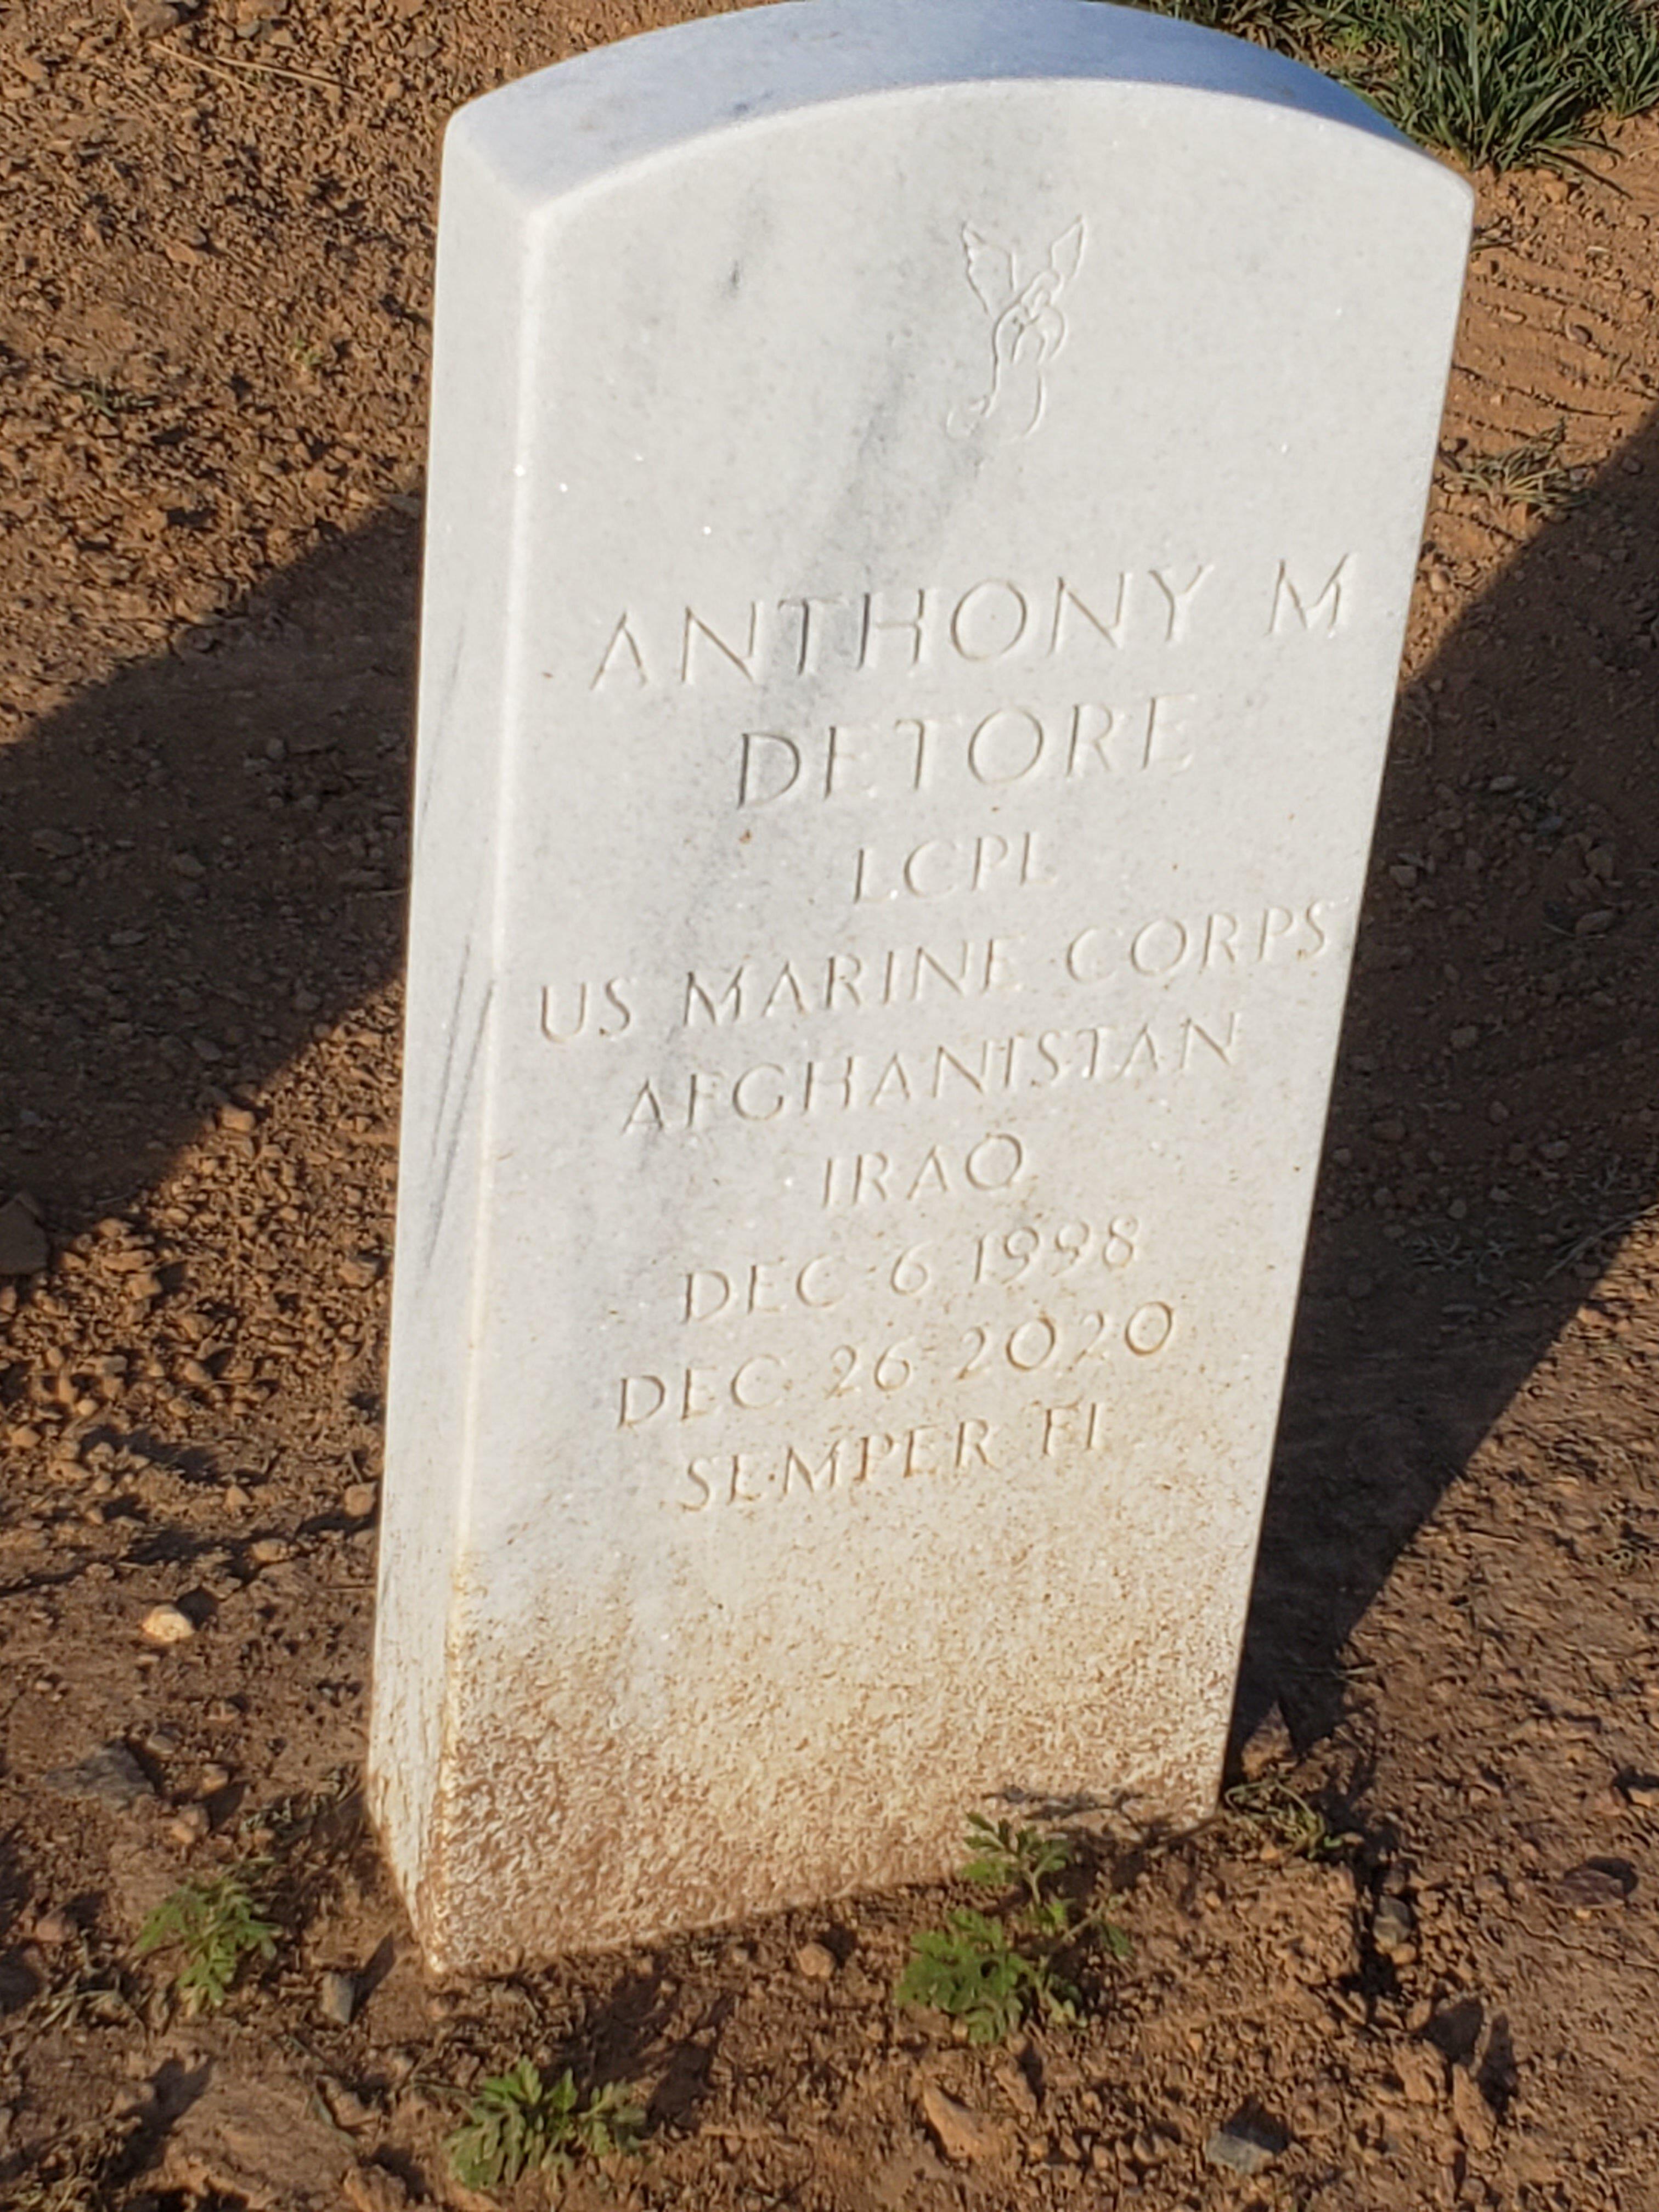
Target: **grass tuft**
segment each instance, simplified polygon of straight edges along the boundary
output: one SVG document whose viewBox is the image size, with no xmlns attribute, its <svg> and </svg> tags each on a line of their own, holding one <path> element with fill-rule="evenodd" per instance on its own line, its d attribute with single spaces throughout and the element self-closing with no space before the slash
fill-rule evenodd
<svg viewBox="0 0 1659 2212">
<path fill-rule="evenodd" d="M 1345 1856 L 1363 1840 L 1357 1833 L 1334 1831 L 1322 1813 L 1291 1787 L 1273 1777 L 1237 1784 L 1224 1792 L 1223 1802 L 1228 1814 L 1244 1823 L 1282 1856 L 1317 1862 Z"/>
<path fill-rule="evenodd" d="M 1580 500 L 1588 471 L 1564 462 L 1560 457 L 1567 426 L 1560 421 L 1553 428 L 1496 453 L 1475 453 L 1462 448 L 1442 457 L 1445 481 L 1456 489 L 1485 492 L 1510 501 L 1528 512 L 1551 520 L 1567 511 Z"/>
</svg>

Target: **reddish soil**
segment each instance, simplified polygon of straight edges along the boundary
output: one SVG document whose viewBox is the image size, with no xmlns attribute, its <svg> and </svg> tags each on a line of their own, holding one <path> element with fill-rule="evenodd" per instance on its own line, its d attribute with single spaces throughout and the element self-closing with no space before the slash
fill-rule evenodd
<svg viewBox="0 0 1659 2212">
<path fill-rule="evenodd" d="M 1653 746 L 1659 658 L 1659 123 L 1630 126 L 1605 179 L 1486 183 L 1239 1696 L 1240 1756 L 1282 1794 L 1233 1808 L 1204 1833 L 1094 1867 L 1134 1948 L 1085 1972 L 1087 2018 L 985 2052 L 891 1997 L 909 1939 L 967 1893 L 900 1893 L 457 1990 L 425 1986 L 358 1808 L 390 1242 L 406 784 L 434 149 L 448 111 L 490 84 L 662 18 L 643 3 L 538 13 L 486 0 L 212 0 L 194 17 L 30 0 L 0 27 L 0 191 L 11 270 L 0 306 L 0 557 L 11 622 L 0 723 L 0 1201 L 23 1189 L 43 1210 L 49 1264 L 0 1280 L 0 2201 L 35 2209 L 466 2204 L 441 2148 L 461 2091 L 521 2053 L 647 2100 L 647 2152 L 562 2185 L 570 2203 L 726 2212 L 1218 2206 L 1396 2212 L 1431 2205 L 1659 2212 L 1659 2113 L 1651 2053 L 1659 1964 L 1659 756 Z M 173 1885 L 261 1857 L 282 1940 L 212 2017 L 185 2017 L 136 1932 Z M 1482 466 L 1562 425 L 1535 511 Z M 1272 2153 L 1254 2179 L 1206 2161 L 1213 2131 L 1243 2115 Z M 1347 1839 L 1310 1857 L 1282 1819 L 1289 1790 Z M 156 1604 L 178 1604 L 196 1632 L 162 1648 L 139 1625 Z M 349 2026 L 325 2016 L 326 1969 L 361 1978 Z M 109 1744 L 101 1796 L 73 1771 Z"/>
</svg>

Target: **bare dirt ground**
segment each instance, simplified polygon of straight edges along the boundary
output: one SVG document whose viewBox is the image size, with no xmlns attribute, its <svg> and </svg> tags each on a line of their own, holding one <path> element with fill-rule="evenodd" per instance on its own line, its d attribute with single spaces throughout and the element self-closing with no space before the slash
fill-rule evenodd
<svg viewBox="0 0 1659 2212">
<path fill-rule="evenodd" d="M 714 2212 L 1205 2207 L 1659 2209 L 1659 122 L 1630 126 L 1606 180 L 1486 182 L 1239 1698 L 1248 1761 L 1355 1840 L 1309 1856 L 1269 1801 L 1102 1870 L 1133 1954 L 1090 1973 L 1088 2019 L 984 2052 L 890 1997 L 909 1938 L 961 1897 L 896 1894 L 458 1990 L 424 1985 L 358 1811 L 390 1241 L 405 803 L 434 171 L 441 121 L 467 95 L 662 16 L 644 4 L 536 11 L 483 0 L 213 0 L 185 21 L 161 0 L 28 0 L 0 27 L 0 507 L 8 641 L 0 716 L 0 1201 L 25 1190 L 44 1216 L 45 1265 L 18 1208 L 1 1218 L 0 1522 L 0 2201 L 43 2209 L 466 2204 L 441 2150 L 459 2091 L 521 2052 L 648 2100 L 647 2155 L 576 2173 L 567 2202 Z M 265 1858 L 283 1941 L 216 2015 L 183 2018 L 134 1936 L 174 1883 Z M 1213 2130 L 1243 2113 L 1273 2154 L 1253 2178 L 1206 2160 Z M 360 1978 L 349 2025 L 323 2009 L 326 1969 Z M 139 1624 L 165 1601 L 196 1632 L 158 1647 Z M 1492 461 L 1561 428 L 1533 465 Z"/>
</svg>

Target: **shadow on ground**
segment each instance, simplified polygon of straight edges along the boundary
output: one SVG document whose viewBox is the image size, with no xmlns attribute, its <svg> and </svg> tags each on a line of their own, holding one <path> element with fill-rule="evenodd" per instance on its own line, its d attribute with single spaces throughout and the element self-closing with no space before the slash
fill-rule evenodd
<svg viewBox="0 0 1659 2212">
<path fill-rule="evenodd" d="M 1656 938 L 1650 908 L 1659 860 L 1653 633 L 1659 610 L 1659 428 L 1650 426 L 1473 607 L 1402 700 L 1328 1139 L 1324 1211 L 1310 1253 L 1247 1644 L 1237 1724 L 1245 1730 L 1276 1698 L 1304 1738 L 1328 1727 L 1340 1703 L 1338 1654 L 1398 1553 L 1583 1296 L 1597 1247 L 1565 1268 L 1526 1208 L 1537 1161 L 1553 1146 L 1565 1240 L 1643 1204 L 1652 1186 Z M 31 1189 L 59 1241 L 133 1200 L 223 1098 L 262 1082 L 397 974 L 401 956 L 417 528 L 390 512 L 357 536 L 332 541 L 218 628 L 69 705 L 0 754 L 4 975 L 0 977 L 2 1183 Z M 1430 1214 L 1455 1189 L 1463 1216 L 1394 1237 L 1373 1190 L 1417 1176 Z M 1583 873 L 1590 844 L 1614 853 L 1612 883 Z M 1407 853 L 1425 863 L 1409 888 L 1390 873 Z M 1384 1158 L 1379 1124 L 1405 1128 Z"/>
<path fill-rule="evenodd" d="M 147 1186 L 222 1097 L 264 1080 L 398 972 L 401 954 L 418 526 L 391 512 L 357 536 L 333 540 L 213 631 L 194 633 L 180 652 L 129 667 L 0 752 L 0 821 L 5 824 L 0 912 L 6 958 L 0 983 L 1 1190 L 19 1184 L 43 1200 L 54 1241 L 71 1235 Z"/>
<path fill-rule="evenodd" d="M 1245 1737 L 1276 1698 L 1303 1743 L 1328 1730 L 1341 1706 L 1340 1649 L 1408 1540 L 1586 1294 L 1654 1186 L 1659 1076 L 1659 950 L 1651 908 L 1659 871 L 1659 421 L 1650 421 L 1567 513 L 1543 529 L 1464 617 L 1401 700 L 1340 1055 L 1246 1642 L 1234 1736 Z"/>
</svg>

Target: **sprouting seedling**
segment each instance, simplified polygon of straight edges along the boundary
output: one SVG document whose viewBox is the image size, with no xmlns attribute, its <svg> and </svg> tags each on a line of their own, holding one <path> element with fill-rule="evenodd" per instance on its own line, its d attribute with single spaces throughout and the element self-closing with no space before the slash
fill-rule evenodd
<svg viewBox="0 0 1659 2212">
<path fill-rule="evenodd" d="M 447 2147 L 455 2176 L 465 2187 L 483 2190 L 512 2185 L 531 2172 L 568 2172 L 577 2150 L 595 2157 L 637 2152 L 645 2123 L 645 2111 L 625 2085 L 610 2084 L 581 2097 L 570 2069 L 548 2081 L 531 2059 L 523 2057 L 506 2073 L 485 2078 L 470 2103 L 460 2126 L 449 2136 Z"/>
<path fill-rule="evenodd" d="M 139 1956 L 160 1950 L 173 1951 L 180 1960 L 171 1985 L 187 2014 L 218 2009 L 228 1995 L 245 1960 L 252 1955 L 269 1960 L 275 1954 L 280 1928 L 260 1915 L 243 1875 L 232 1871 L 209 1881 L 185 1881 L 149 1914 L 140 1929 L 136 1948 Z"/>
<path fill-rule="evenodd" d="M 1065 1836 L 1026 1826 L 1016 1829 L 1006 1820 L 994 1822 L 977 1812 L 969 1815 L 967 1845 L 971 1855 L 963 1871 L 965 1880 L 1000 1887 L 1021 1886 L 1026 1890 L 1031 1911 L 1040 1914 L 1046 1907 L 1042 1885 L 1048 1877 L 1065 1870 L 1072 1863 L 1072 1846 Z"/>
<path fill-rule="evenodd" d="M 1121 1959 L 1129 1952 L 1127 1938 L 1109 1917 L 1116 1899 L 1078 1919 L 1067 1898 L 1048 1894 L 1045 1885 L 1073 1863 L 1073 1849 L 1066 1837 L 973 1814 L 968 1823 L 966 1880 L 1024 1893 L 1007 1919 L 966 1909 L 951 1912 L 944 1928 L 922 1931 L 912 1937 L 911 1957 L 894 1990 L 899 2003 L 932 2007 L 961 2021 L 971 2042 L 1000 2042 L 1034 2013 L 1051 2021 L 1074 2022 L 1081 2016 L 1079 1992 L 1059 1970 L 1059 1956 L 1085 1940 L 1096 1941 L 1110 1957 Z"/>
</svg>

